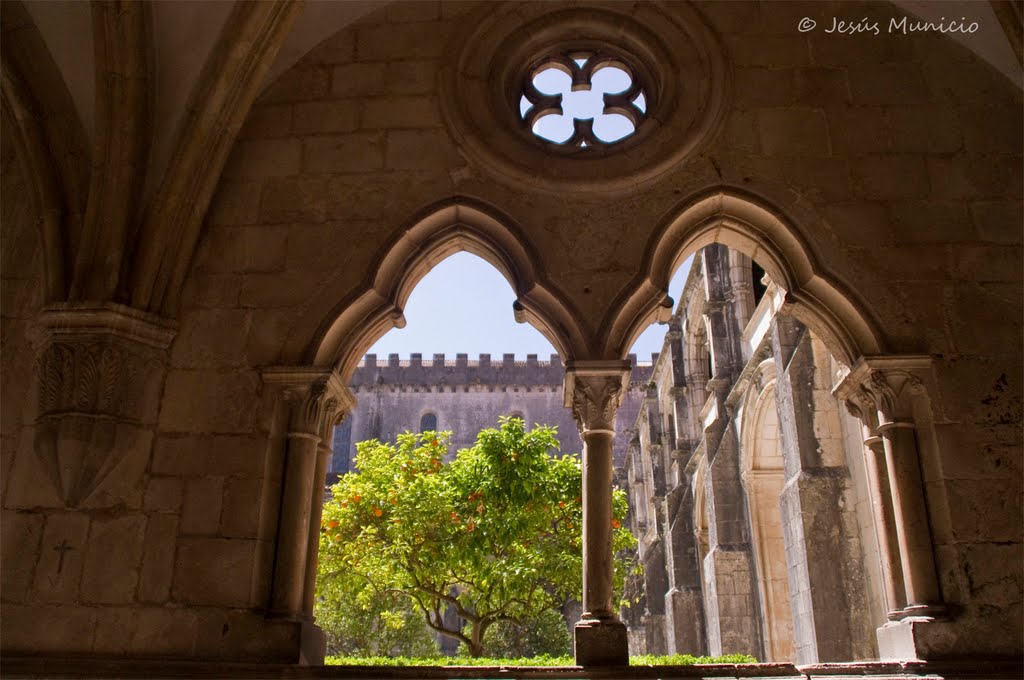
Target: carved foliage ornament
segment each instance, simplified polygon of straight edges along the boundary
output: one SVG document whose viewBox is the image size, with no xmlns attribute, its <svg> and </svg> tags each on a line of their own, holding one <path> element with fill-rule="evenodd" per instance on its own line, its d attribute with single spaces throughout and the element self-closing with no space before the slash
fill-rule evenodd
<svg viewBox="0 0 1024 680">
<path fill-rule="evenodd" d="M 900 370 L 871 370 L 864 375 L 856 386 L 846 396 L 846 405 L 849 412 L 873 429 L 879 425 L 879 418 L 891 422 L 913 422 L 914 400 L 926 392 L 925 385 L 919 377 L 908 371 Z"/>
<path fill-rule="evenodd" d="M 39 381 L 39 408 L 35 431 L 35 451 L 45 473 L 66 505 L 74 507 L 85 501 L 124 458 L 147 440 L 142 430 L 155 417 L 156 399 L 164 369 L 163 352 L 138 343 L 88 339 L 80 341 L 55 341 L 44 348 L 37 360 Z"/>
<path fill-rule="evenodd" d="M 618 376 L 575 376 L 572 403 L 573 415 L 580 427 L 581 432 L 593 430 L 613 430 L 615 416 L 619 403 L 623 386 L 623 378 Z"/>
<path fill-rule="evenodd" d="M 285 388 L 284 396 L 291 406 L 291 431 L 317 437 L 322 441 L 328 441 L 331 428 L 337 425 L 354 404 L 354 400 L 336 374 L 331 373 L 316 378 L 304 385 L 290 385 Z"/>
</svg>

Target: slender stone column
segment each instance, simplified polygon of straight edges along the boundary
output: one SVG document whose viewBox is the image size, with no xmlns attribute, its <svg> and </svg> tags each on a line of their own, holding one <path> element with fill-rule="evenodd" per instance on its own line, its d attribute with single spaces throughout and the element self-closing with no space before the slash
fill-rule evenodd
<svg viewBox="0 0 1024 680">
<path fill-rule="evenodd" d="M 315 600 L 315 583 L 317 571 L 320 530 L 323 510 L 324 492 L 327 470 L 331 455 L 330 437 L 328 431 L 319 443 L 313 480 L 310 508 L 310 513 L 305 570 L 303 604 L 303 616 L 308 620 L 313 620 L 313 611 Z M 333 429 L 334 422 L 328 429 Z"/>
<path fill-rule="evenodd" d="M 914 659 L 939 654 L 946 643 L 942 633 L 932 634 L 931 629 L 940 630 L 942 617 L 945 611 L 937 574 L 928 508 L 924 493 L 917 428 L 927 426 L 930 405 L 927 385 L 933 383 L 930 357 L 874 357 L 859 360 L 835 392 L 846 401 L 851 411 L 860 417 L 868 434 L 878 433 L 866 442 L 873 451 L 868 461 L 869 478 L 884 506 L 876 511 L 883 568 L 887 566 L 886 585 L 891 607 L 903 607 L 889 613 L 890 622 L 877 629 L 881 659 Z M 891 516 L 885 502 L 891 498 Z"/>
<path fill-rule="evenodd" d="M 612 478 L 611 454 L 613 431 L 590 431 L 584 433 L 583 473 L 584 477 L 583 500 L 583 561 L 584 565 L 583 584 L 583 596 L 584 618 L 608 618 L 614 616 L 612 605 L 612 513 L 610 493 Z"/>
<path fill-rule="evenodd" d="M 277 546 L 270 612 L 273 616 L 293 620 L 305 619 L 302 609 L 302 598 L 304 582 L 310 512 L 309 500 L 312 494 L 313 478 L 318 436 L 304 432 L 290 431 L 288 435 L 288 444 L 277 542 Z"/>
<path fill-rule="evenodd" d="M 623 396 L 630 369 L 629 361 L 570 361 L 567 366 L 565 385 L 565 406 L 571 407 L 583 440 L 583 612 L 581 620 L 575 625 L 575 650 L 577 663 L 581 665 L 624 665 L 628 663 L 628 645 L 626 627 L 618 618 L 613 606 L 612 501 L 612 445 L 614 434 L 614 417 Z"/>
<path fill-rule="evenodd" d="M 308 575 L 307 564 L 313 562 L 314 578 L 316 548 L 310 543 L 318 538 L 318 526 L 312 526 L 314 490 L 323 488 L 323 475 L 317 476 L 318 467 L 326 465 L 325 457 L 319 453 L 320 465 L 317 459 L 321 441 L 326 441 L 326 433 L 336 421 L 339 413 L 345 412 L 354 400 L 336 372 L 311 368 L 275 368 L 264 371 L 264 383 L 283 387 L 283 395 L 290 408 L 290 416 L 286 457 L 270 607 L 270 616 L 297 621 L 308 621 L 310 613 L 304 606 Z M 322 491 L 318 491 L 316 501 L 318 508 L 322 501 Z"/>
<path fill-rule="evenodd" d="M 883 441 L 887 471 L 889 480 L 907 604 L 904 612 L 909 615 L 932 613 L 933 607 L 941 601 L 934 562 L 931 533 L 923 494 L 918 452 L 913 423 L 904 422 L 884 423 L 879 428 Z"/>
<path fill-rule="evenodd" d="M 884 448 L 881 437 L 871 436 L 866 438 L 864 452 L 868 481 L 878 534 L 878 545 L 880 553 L 882 577 L 886 600 L 887 618 L 894 620 L 900 617 L 902 611 L 906 604 L 904 590 L 902 570 L 899 561 L 899 549 L 886 468 Z"/>
</svg>

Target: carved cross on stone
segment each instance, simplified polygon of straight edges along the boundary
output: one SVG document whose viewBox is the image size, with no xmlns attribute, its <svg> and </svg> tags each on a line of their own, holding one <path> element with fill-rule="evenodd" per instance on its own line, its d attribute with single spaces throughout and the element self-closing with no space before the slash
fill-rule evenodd
<svg viewBox="0 0 1024 680">
<path fill-rule="evenodd" d="M 63 539 L 61 543 L 53 548 L 53 550 L 59 553 L 59 559 L 57 569 L 57 574 L 61 573 L 63 568 L 64 560 L 66 553 L 71 550 L 76 549 L 69 544 L 66 539 Z"/>
</svg>

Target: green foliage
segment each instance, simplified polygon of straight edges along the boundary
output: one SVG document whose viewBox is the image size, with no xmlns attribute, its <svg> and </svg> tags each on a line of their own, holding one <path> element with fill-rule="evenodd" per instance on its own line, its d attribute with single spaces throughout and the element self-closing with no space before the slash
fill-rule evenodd
<svg viewBox="0 0 1024 680">
<path fill-rule="evenodd" d="M 315 610 L 316 621 L 327 634 L 327 653 L 350 656 L 369 656 L 388 655 L 426 658 L 440 656 L 438 645 L 419 612 L 415 610 L 407 599 L 395 593 L 377 593 L 360 578 L 351 574 L 341 574 L 318 588 L 319 596 Z"/>
<path fill-rule="evenodd" d="M 373 440 L 357 444 L 356 473 L 347 474 L 332 488 L 332 500 L 324 505 L 318 583 L 323 602 L 338 606 L 353 600 L 367 612 L 375 598 L 394 595 L 404 598 L 432 629 L 464 643 L 472 656 L 482 655 L 486 631 L 499 621 L 521 622 L 535 618 L 570 598 L 581 598 L 582 578 L 582 471 L 577 456 L 555 457 L 549 454 L 559 446 L 554 428 L 542 427 L 526 430 L 521 419 L 501 418 L 499 429 L 482 430 L 474 447 L 460 451 L 452 463 L 443 464 L 450 433 L 403 433 L 394 445 Z M 628 508 L 624 492 L 614 493 L 614 549 L 627 551 L 636 541 L 621 524 Z M 469 625 L 468 634 L 446 628 L 443 613 L 450 605 Z M 625 567 L 615 577 L 621 589 Z"/>
<path fill-rule="evenodd" d="M 639 655 L 630 657 L 630 665 L 639 666 L 649 666 L 711 664 L 744 664 L 757 663 L 757 658 L 744 654 L 729 654 L 716 657 L 706 656 L 694 656 L 686 654 L 657 656 L 653 655 Z"/>
<path fill-rule="evenodd" d="M 500 621 L 488 629 L 484 637 L 484 645 L 489 654 L 507 658 L 533 657 L 542 655 L 556 657 L 572 655 L 572 638 L 561 611 L 557 609 L 547 609 L 536 618 L 520 623 L 508 621 Z"/>
<path fill-rule="evenodd" d="M 459 657 L 424 658 L 396 657 L 327 657 L 325 661 L 326 665 L 393 666 L 483 666 L 500 667 L 533 666 L 558 667 L 576 665 L 572 656 L 553 656 L 542 655 L 527 658 Z M 661 656 L 643 655 L 630 657 L 630 666 L 686 666 L 698 664 L 741 664 L 758 663 L 754 657 L 742 654 L 734 654 L 717 657 L 682 655 Z"/>
</svg>

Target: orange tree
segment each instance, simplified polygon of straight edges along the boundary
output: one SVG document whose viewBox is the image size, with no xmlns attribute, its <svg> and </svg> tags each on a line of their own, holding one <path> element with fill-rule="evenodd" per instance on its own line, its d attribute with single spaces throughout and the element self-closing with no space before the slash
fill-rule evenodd
<svg viewBox="0 0 1024 680">
<path fill-rule="evenodd" d="M 318 582 L 322 606 L 347 606 L 351 596 L 404 597 L 434 631 L 462 642 L 473 657 L 484 653 L 484 634 L 498 621 L 524 623 L 581 595 L 582 472 L 578 456 L 552 456 L 559 446 L 555 428 L 538 426 L 528 431 L 520 418 L 501 418 L 499 428 L 481 431 L 473 448 L 461 450 L 452 462 L 444 463 L 450 432 L 402 433 L 394 445 L 373 440 L 357 444 L 356 472 L 347 474 L 332 489 L 332 498 L 324 507 Z M 635 546 L 635 538 L 621 525 L 628 508 L 624 492 L 614 491 L 614 548 L 617 554 Z M 628 563 L 625 558 L 616 561 L 616 582 L 620 589 Z M 450 606 L 467 624 L 461 629 L 443 615 Z"/>
</svg>

